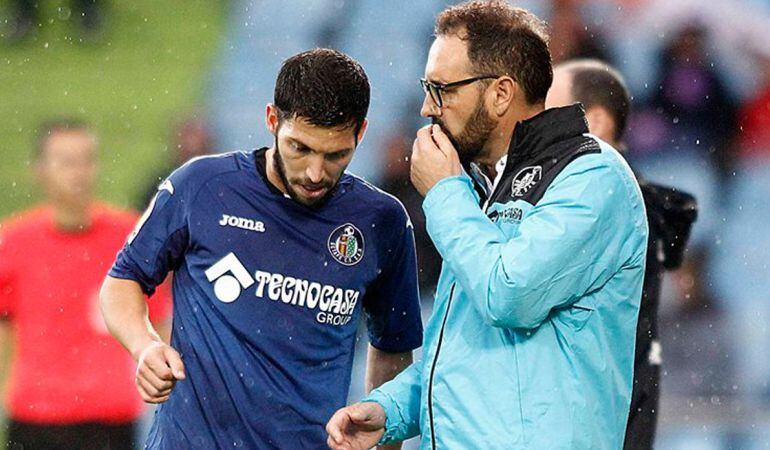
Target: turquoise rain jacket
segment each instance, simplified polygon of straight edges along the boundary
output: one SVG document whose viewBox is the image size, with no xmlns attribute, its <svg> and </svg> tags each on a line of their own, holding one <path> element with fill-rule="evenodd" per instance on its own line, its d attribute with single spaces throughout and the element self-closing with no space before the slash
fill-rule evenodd
<svg viewBox="0 0 770 450">
<path fill-rule="evenodd" d="M 421 434 L 421 449 L 621 449 L 631 396 L 635 332 L 642 290 L 648 230 L 643 200 L 633 173 L 616 150 L 589 134 L 581 106 L 550 109 L 517 125 L 507 157 L 498 166 L 498 179 L 491 185 L 475 168 L 465 175 L 443 179 L 428 192 L 423 203 L 428 231 L 444 261 L 432 315 L 426 327 L 423 358 L 364 399 L 382 404 L 387 416 L 384 443 L 403 440 Z"/>
</svg>

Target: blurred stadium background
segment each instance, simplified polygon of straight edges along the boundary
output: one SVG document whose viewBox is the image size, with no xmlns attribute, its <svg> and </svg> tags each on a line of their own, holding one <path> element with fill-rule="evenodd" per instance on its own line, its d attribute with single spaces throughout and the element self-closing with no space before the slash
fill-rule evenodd
<svg viewBox="0 0 770 450">
<path fill-rule="evenodd" d="M 141 208 L 158 176 L 177 163 L 179 143 L 200 138 L 216 151 L 256 148 L 272 142 L 263 124 L 264 106 L 272 100 L 273 82 L 282 59 L 316 45 L 336 47 L 359 59 L 369 74 L 373 89 L 369 131 L 350 169 L 401 196 L 418 224 L 420 220 L 419 199 L 409 185 L 407 156 L 416 129 L 423 123 L 418 114 L 422 93 L 419 86 L 435 14 L 450 2 L 439 0 L 270 0 L 103 1 L 99 26 L 89 30 L 78 28 L 69 1 L 39 0 L 41 25 L 25 31 L 15 20 L 13 1 L 3 0 L 0 11 L 0 216 L 7 217 L 39 201 L 29 167 L 36 125 L 51 117 L 74 116 L 91 122 L 100 137 L 102 166 L 100 197 L 119 205 Z M 701 204 L 685 267 L 667 277 L 661 308 L 664 374 L 657 449 L 770 449 L 770 200 L 770 0 L 528 0 L 515 3 L 547 19 L 552 27 L 552 51 L 556 62 L 575 57 L 601 57 L 624 73 L 634 97 L 626 154 L 639 175 L 692 192 Z M 418 236 L 426 318 L 438 262 L 425 235 Z M 360 398 L 363 388 L 363 364 L 357 359 L 350 399 Z"/>
</svg>

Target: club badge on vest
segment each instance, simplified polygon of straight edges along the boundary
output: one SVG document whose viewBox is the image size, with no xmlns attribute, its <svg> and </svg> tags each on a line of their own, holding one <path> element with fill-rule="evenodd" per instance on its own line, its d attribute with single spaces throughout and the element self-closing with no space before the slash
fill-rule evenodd
<svg viewBox="0 0 770 450">
<path fill-rule="evenodd" d="M 522 169 L 516 174 L 512 183 L 512 197 L 519 197 L 523 196 L 542 179 L 542 166 L 530 166 Z"/>
<path fill-rule="evenodd" d="M 327 242 L 328 248 L 333 258 L 341 264 L 348 266 L 354 265 L 362 260 L 364 252 L 364 239 L 360 230 L 350 223 L 347 223 L 336 228 L 330 235 Z"/>
</svg>

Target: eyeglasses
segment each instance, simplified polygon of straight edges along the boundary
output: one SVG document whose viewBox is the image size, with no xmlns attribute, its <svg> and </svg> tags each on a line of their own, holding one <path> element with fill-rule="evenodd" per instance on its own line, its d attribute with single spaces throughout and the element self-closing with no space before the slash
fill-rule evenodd
<svg viewBox="0 0 770 450">
<path fill-rule="evenodd" d="M 486 79 L 494 79 L 500 77 L 496 75 L 484 75 L 480 76 L 469 78 L 454 82 L 444 84 L 433 82 L 423 78 L 420 81 L 423 91 L 430 96 L 433 101 L 439 108 L 443 107 L 442 91 L 443 92 L 449 89 L 462 86 Z"/>
</svg>

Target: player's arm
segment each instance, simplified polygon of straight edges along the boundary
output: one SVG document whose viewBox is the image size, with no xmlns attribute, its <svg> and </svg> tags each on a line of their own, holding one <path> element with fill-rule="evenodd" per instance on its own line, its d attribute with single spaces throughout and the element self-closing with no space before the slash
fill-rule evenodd
<svg viewBox="0 0 770 450">
<path fill-rule="evenodd" d="M 382 351 L 369 344 L 367 356 L 367 365 L 365 383 L 367 395 L 374 389 L 391 380 L 413 362 L 412 351 L 405 352 L 391 353 Z M 401 448 L 401 443 L 377 447 L 382 450 L 397 450 Z"/>
<path fill-rule="evenodd" d="M 153 403 L 163 402 L 168 398 L 175 383 L 185 377 L 183 364 L 179 354 L 162 340 L 157 331 L 150 325 L 146 296 L 152 296 L 167 277 L 168 273 L 183 263 L 189 240 L 188 218 L 190 205 L 193 201 L 191 191 L 200 175 L 195 173 L 193 165 L 189 162 L 176 171 L 160 185 L 158 192 L 137 224 L 117 258 L 104 282 L 100 296 L 102 311 L 108 328 L 137 361 L 136 382 L 139 391 L 145 401 Z"/>
<path fill-rule="evenodd" d="M 392 353 L 380 350 L 369 344 L 367 356 L 367 363 L 365 383 L 367 394 L 384 383 L 391 380 L 413 362 L 412 351 Z"/>
<path fill-rule="evenodd" d="M 185 378 L 184 367 L 181 357 L 175 350 L 164 342 L 150 322 L 144 293 L 139 283 L 135 281 L 108 276 L 104 281 L 100 294 L 101 310 L 108 328 L 113 335 L 130 353 L 137 363 L 136 383 L 143 400 L 150 403 L 160 403 L 167 400 L 176 382 Z"/>
<path fill-rule="evenodd" d="M 155 342 L 164 342 L 149 320 L 146 300 L 139 284 L 132 280 L 115 278 L 107 275 L 100 292 L 100 304 L 103 317 L 110 332 L 130 353 L 137 361 L 140 354 L 147 346 Z"/>
</svg>

